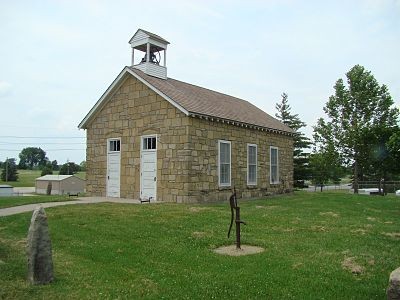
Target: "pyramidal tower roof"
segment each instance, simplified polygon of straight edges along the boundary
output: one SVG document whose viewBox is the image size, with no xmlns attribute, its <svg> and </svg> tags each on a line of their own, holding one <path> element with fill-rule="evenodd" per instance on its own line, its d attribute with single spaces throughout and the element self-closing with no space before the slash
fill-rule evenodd
<svg viewBox="0 0 400 300">
<path fill-rule="evenodd" d="M 158 35 L 142 29 L 138 29 L 129 41 L 132 48 L 132 60 L 131 67 L 135 68 L 143 72 L 148 75 L 156 77 L 162 79 L 167 79 L 166 55 L 167 45 L 170 44 L 167 40 Z M 138 52 L 144 54 L 141 58 L 137 59 L 134 54 Z"/>
</svg>

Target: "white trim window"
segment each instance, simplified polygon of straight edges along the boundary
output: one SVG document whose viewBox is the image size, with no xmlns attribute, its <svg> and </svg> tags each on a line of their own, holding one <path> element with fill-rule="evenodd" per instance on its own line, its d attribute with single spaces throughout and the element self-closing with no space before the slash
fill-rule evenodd
<svg viewBox="0 0 400 300">
<path fill-rule="evenodd" d="M 231 142 L 229 141 L 219 140 L 218 143 L 218 168 L 219 182 L 219 186 L 225 186 L 223 187 L 231 186 Z"/>
<path fill-rule="evenodd" d="M 108 152 L 120 152 L 121 147 L 121 143 L 120 138 L 116 138 L 118 139 L 108 139 Z"/>
<path fill-rule="evenodd" d="M 142 150 L 156 150 L 157 148 L 157 137 L 152 135 L 150 136 L 142 136 Z"/>
<path fill-rule="evenodd" d="M 247 144 L 247 185 L 257 185 L 257 145 L 255 144 Z"/>
<path fill-rule="evenodd" d="M 279 182 L 279 152 L 277 147 L 270 146 L 270 183 L 273 184 L 278 184 Z"/>
</svg>

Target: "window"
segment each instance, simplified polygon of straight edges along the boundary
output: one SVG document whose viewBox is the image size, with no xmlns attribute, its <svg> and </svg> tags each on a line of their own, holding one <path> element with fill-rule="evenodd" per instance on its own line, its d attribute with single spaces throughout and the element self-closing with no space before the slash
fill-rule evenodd
<svg viewBox="0 0 400 300">
<path fill-rule="evenodd" d="M 219 157 L 218 158 L 219 165 L 219 185 L 222 186 L 230 186 L 231 184 L 231 142 L 227 141 L 220 141 L 222 140 L 218 141 L 218 152 Z"/>
<path fill-rule="evenodd" d="M 257 145 L 253 144 L 248 144 L 247 147 L 247 184 L 250 185 L 256 185 L 257 183 Z"/>
<path fill-rule="evenodd" d="M 144 137 L 143 140 L 143 150 L 156 150 L 156 137 Z"/>
<path fill-rule="evenodd" d="M 278 184 L 279 182 L 279 167 L 278 148 L 276 147 L 270 147 L 270 183 L 273 184 Z"/>
<path fill-rule="evenodd" d="M 118 139 L 111 139 L 113 140 L 109 140 L 109 152 L 120 152 L 120 140 Z"/>
</svg>

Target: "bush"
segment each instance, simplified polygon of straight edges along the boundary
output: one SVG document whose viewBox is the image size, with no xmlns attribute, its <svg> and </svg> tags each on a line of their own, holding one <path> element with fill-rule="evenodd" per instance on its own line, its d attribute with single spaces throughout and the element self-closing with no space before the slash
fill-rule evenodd
<svg viewBox="0 0 400 300">
<path fill-rule="evenodd" d="M 304 180 L 298 180 L 294 181 L 294 187 L 297 188 L 303 189 L 304 188 L 308 188 L 308 185 L 306 185 Z"/>
<path fill-rule="evenodd" d="M 41 176 L 44 176 L 49 174 L 53 174 L 53 170 L 51 165 L 47 165 L 45 166 L 44 166 L 41 172 Z"/>
<path fill-rule="evenodd" d="M 69 162 L 67 163 L 62 165 L 59 172 L 60 175 L 72 175 L 80 171 L 80 166 L 76 164 L 73 162 Z"/>
</svg>

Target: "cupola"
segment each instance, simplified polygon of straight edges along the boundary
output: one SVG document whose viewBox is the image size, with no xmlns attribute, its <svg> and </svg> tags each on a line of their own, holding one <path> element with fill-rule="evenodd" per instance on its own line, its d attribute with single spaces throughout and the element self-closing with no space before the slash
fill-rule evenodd
<svg viewBox="0 0 400 300">
<path fill-rule="evenodd" d="M 129 42 L 132 48 L 132 59 L 131 66 L 142 71 L 146 74 L 159 78 L 163 79 L 167 79 L 166 56 L 167 45 L 170 43 L 158 35 L 149 32 L 142 29 L 138 29 Z M 141 52 L 140 57 L 135 57 L 135 50 Z"/>
</svg>

